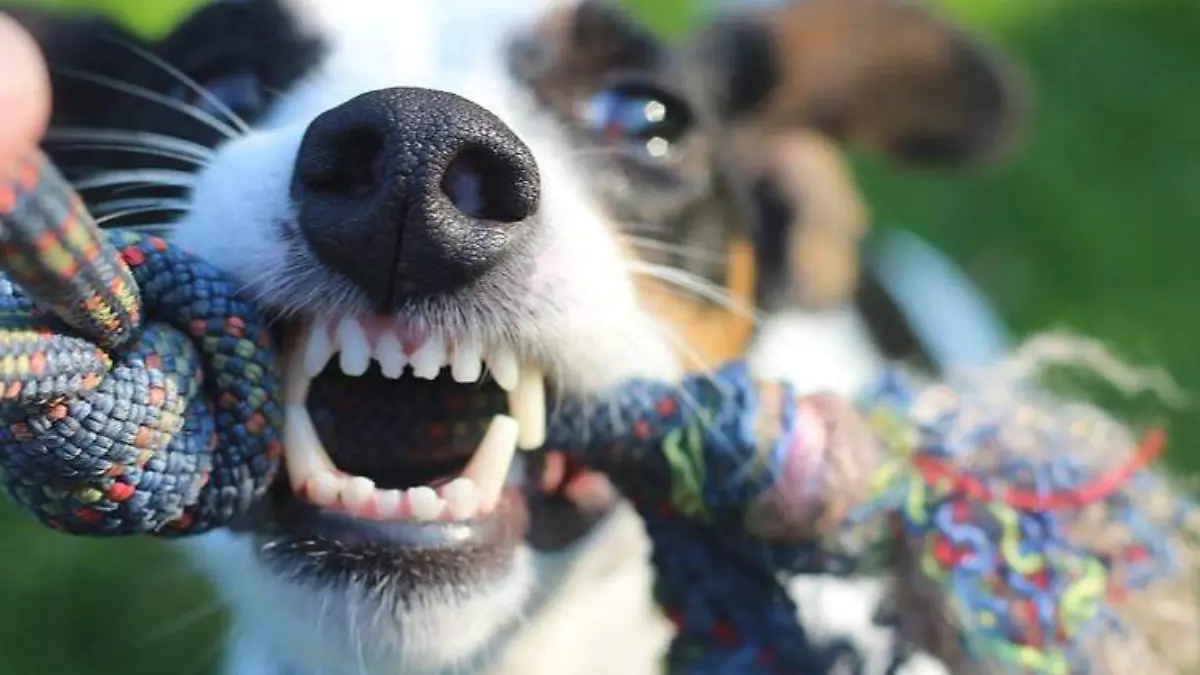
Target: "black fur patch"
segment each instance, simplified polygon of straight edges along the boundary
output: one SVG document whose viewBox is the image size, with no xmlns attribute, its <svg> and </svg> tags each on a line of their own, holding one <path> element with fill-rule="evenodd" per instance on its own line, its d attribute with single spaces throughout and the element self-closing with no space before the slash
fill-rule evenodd
<svg viewBox="0 0 1200 675">
<path fill-rule="evenodd" d="M 774 181 L 767 177 L 761 177 L 750 186 L 750 197 L 757 212 L 750 224 L 752 237 L 757 255 L 757 285 L 755 291 L 755 302 L 761 310 L 770 311 L 786 308 L 789 301 L 793 275 L 789 267 L 788 253 L 795 211 L 798 207 L 784 193 Z"/>
<path fill-rule="evenodd" d="M 287 89 L 318 62 L 324 50 L 319 37 L 304 34 L 295 20 L 276 0 L 255 0 L 251 2 L 217 2 L 200 9 L 167 38 L 155 43 L 145 43 L 109 20 L 95 16 L 16 9 L 11 13 L 34 34 L 50 63 L 55 102 L 51 127 L 78 127 L 148 131 L 211 146 L 224 137 L 211 126 L 161 101 L 165 98 L 192 105 L 206 101 L 188 101 L 196 93 L 156 60 L 161 60 L 204 87 L 225 76 L 244 75 L 252 82 L 261 104 L 237 111 L 250 124 L 262 113 L 272 94 Z M 146 167 L 149 158 L 122 152 L 99 154 L 92 152 L 87 157 L 90 166 L 110 169 L 129 166 Z M 49 149 L 55 160 L 59 158 L 52 143 Z M 150 52 L 150 59 L 137 51 Z"/>
<path fill-rule="evenodd" d="M 687 68 L 699 70 L 698 78 L 711 113 L 722 123 L 731 123 L 757 111 L 783 80 L 782 59 L 773 34 L 765 25 L 755 21 L 730 19 L 718 22 L 706 29 L 690 43 L 685 61 Z"/>
</svg>

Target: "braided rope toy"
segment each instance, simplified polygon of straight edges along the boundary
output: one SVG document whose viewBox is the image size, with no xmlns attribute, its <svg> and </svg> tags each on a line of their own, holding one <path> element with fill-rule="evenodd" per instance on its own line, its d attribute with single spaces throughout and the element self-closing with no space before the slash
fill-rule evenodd
<svg viewBox="0 0 1200 675">
<path fill-rule="evenodd" d="M 633 381 L 601 395 L 614 415 L 585 415 L 595 401 L 565 400 L 551 417 L 547 446 L 605 472 L 640 512 L 653 544 L 656 599 L 678 630 L 665 661 L 671 674 L 833 673 L 845 656 L 808 640 L 783 582 L 789 574 L 887 573 L 895 583 L 899 634 L 947 662 L 955 672 L 1083 673 L 1115 669 L 1096 642 L 1120 626 L 1121 601 L 1168 581 L 1194 577 L 1200 554 L 1181 535 L 1200 511 L 1147 467 L 1162 446 L 1155 432 L 1139 447 L 1113 424 L 1101 444 L 1068 410 L 969 382 L 948 385 L 893 371 L 855 401 L 799 395 L 788 385 L 756 383 L 743 363 L 676 383 Z M 279 373 L 266 322 L 218 270 L 157 238 L 97 229 L 78 198 L 44 157 L 36 156 L 0 172 L 0 344 L 0 477 L 15 502 L 50 527 L 81 536 L 182 536 L 219 528 L 248 508 L 271 484 L 280 456 Z M 1160 672 L 1187 672 L 1174 661 Z"/>
<path fill-rule="evenodd" d="M 154 238 L 118 232 L 100 234 L 78 197 L 43 156 L 19 160 L 0 181 L 0 255 L 9 278 L 0 280 L 0 476 L 13 499 L 50 527 L 75 534 L 102 535 L 151 534 L 161 536 L 198 533 L 227 523 L 265 492 L 279 464 L 282 415 L 276 392 L 279 380 L 275 354 L 266 325 L 237 293 L 235 284 L 214 268 Z"/>
</svg>

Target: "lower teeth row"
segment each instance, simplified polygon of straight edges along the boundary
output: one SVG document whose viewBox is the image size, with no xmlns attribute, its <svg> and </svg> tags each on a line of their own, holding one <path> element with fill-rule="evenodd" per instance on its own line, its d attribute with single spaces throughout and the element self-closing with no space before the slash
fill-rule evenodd
<svg viewBox="0 0 1200 675">
<path fill-rule="evenodd" d="M 479 446 L 458 477 L 441 486 L 420 486 L 403 490 L 379 490 L 372 480 L 361 476 L 348 476 L 337 469 L 325 451 L 305 406 L 293 404 L 286 407 L 284 444 L 289 481 L 298 495 L 319 506 L 338 509 L 356 517 L 393 520 L 406 519 L 423 522 L 441 520 L 465 520 L 490 513 L 496 507 L 516 451 L 519 429 L 515 419 L 500 414 L 492 420 Z"/>
<path fill-rule="evenodd" d="M 323 472 L 310 477 L 307 483 L 298 489 L 307 500 L 319 506 L 335 507 L 357 517 L 387 520 L 410 520 L 420 522 L 464 520 L 485 514 L 482 508 L 480 490 L 469 478 L 457 478 L 440 487 L 420 486 L 402 490 L 397 489 L 381 490 L 369 479 L 360 476 L 350 477 L 330 472 Z"/>
</svg>

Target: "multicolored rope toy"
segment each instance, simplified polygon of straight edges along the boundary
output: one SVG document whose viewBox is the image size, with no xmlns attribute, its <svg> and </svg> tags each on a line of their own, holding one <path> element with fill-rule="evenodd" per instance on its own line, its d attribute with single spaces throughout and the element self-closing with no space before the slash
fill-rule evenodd
<svg viewBox="0 0 1200 675">
<path fill-rule="evenodd" d="M 277 468 L 281 452 L 277 360 L 266 325 L 220 271 L 156 238 L 118 232 L 101 234 L 72 189 L 43 156 L 22 159 L 0 177 L 0 254 L 9 277 L 0 280 L 0 476 L 13 499 L 50 527 L 75 534 L 102 535 L 150 534 L 160 536 L 198 533 L 229 522 L 265 492 Z"/>
<path fill-rule="evenodd" d="M 613 415 L 586 415 L 596 401 L 566 400 L 553 412 L 545 450 L 566 453 L 607 474 L 640 511 L 653 544 L 657 600 L 678 630 L 665 664 L 671 675 L 843 673 L 845 653 L 815 645 L 805 634 L 784 583 L 790 575 L 876 573 L 892 579 L 899 635 L 945 661 L 954 673 L 1126 673 L 1133 657 L 1156 672 L 1182 675 L 1200 664 L 1200 654 L 1159 655 L 1147 623 L 1174 621 L 1175 635 L 1200 634 L 1200 605 L 1187 599 L 1200 591 L 1200 545 L 1184 533 L 1200 534 L 1199 508 L 1148 466 L 1163 444 L 1156 431 L 1139 444 L 1117 423 L 1042 396 L 1000 370 L 942 383 L 895 370 L 855 401 L 797 394 L 789 385 L 756 383 L 744 363 L 676 383 L 633 381 L 599 395 Z M 0 171 L 0 315 L 0 476 L 14 501 L 51 527 L 74 534 L 180 536 L 220 527 L 246 510 L 271 484 L 280 456 L 279 374 L 266 322 L 218 270 L 157 238 L 98 230 L 61 176 L 40 156 Z M 1132 599 L 1160 602 L 1159 616 L 1131 616 Z M 1162 610 L 1172 597 L 1180 612 Z"/>
<path fill-rule="evenodd" d="M 892 554 L 882 561 L 901 577 L 902 601 L 939 610 L 901 613 L 902 630 L 921 642 L 952 643 L 938 654 L 954 672 L 973 672 L 971 664 L 987 662 L 998 672 L 1071 673 L 1128 672 L 1116 663 L 1161 664 L 1155 672 L 1188 672 L 1200 663 L 1200 650 L 1193 651 L 1190 667 L 1155 652 L 1164 645 L 1132 644 L 1121 639 L 1148 627 L 1122 616 L 1122 605 L 1134 595 L 1160 592 L 1156 587 L 1183 591 L 1174 601 L 1190 605 L 1179 631 L 1199 631 L 1200 531 L 1196 504 L 1152 466 L 1164 446 L 1164 433 L 1152 429 L 1139 441 L 1122 425 L 1082 405 L 1060 403 L 1043 394 L 1018 389 L 1024 380 L 1007 381 L 997 368 L 953 381 L 932 383 L 898 371 L 863 396 L 861 407 L 886 449 L 884 461 L 872 478 L 872 498 L 848 517 L 841 536 Z M 897 567 L 894 550 L 899 528 L 906 562 Z"/>
</svg>

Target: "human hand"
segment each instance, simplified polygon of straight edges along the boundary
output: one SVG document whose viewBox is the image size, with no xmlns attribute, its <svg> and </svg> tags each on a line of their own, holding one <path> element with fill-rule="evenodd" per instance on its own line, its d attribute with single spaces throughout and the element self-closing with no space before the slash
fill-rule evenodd
<svg viewBox="0 0 1200 675">
<path fill-rule="evenodd" d="M 0 167 L 4 167 L 20 156 L 36 147 L 49 121 L 51 98 L 48 71 L 40 51 L 31 36 L 7 15 L 0 13 L 0 104 Z"/>
</svg>

